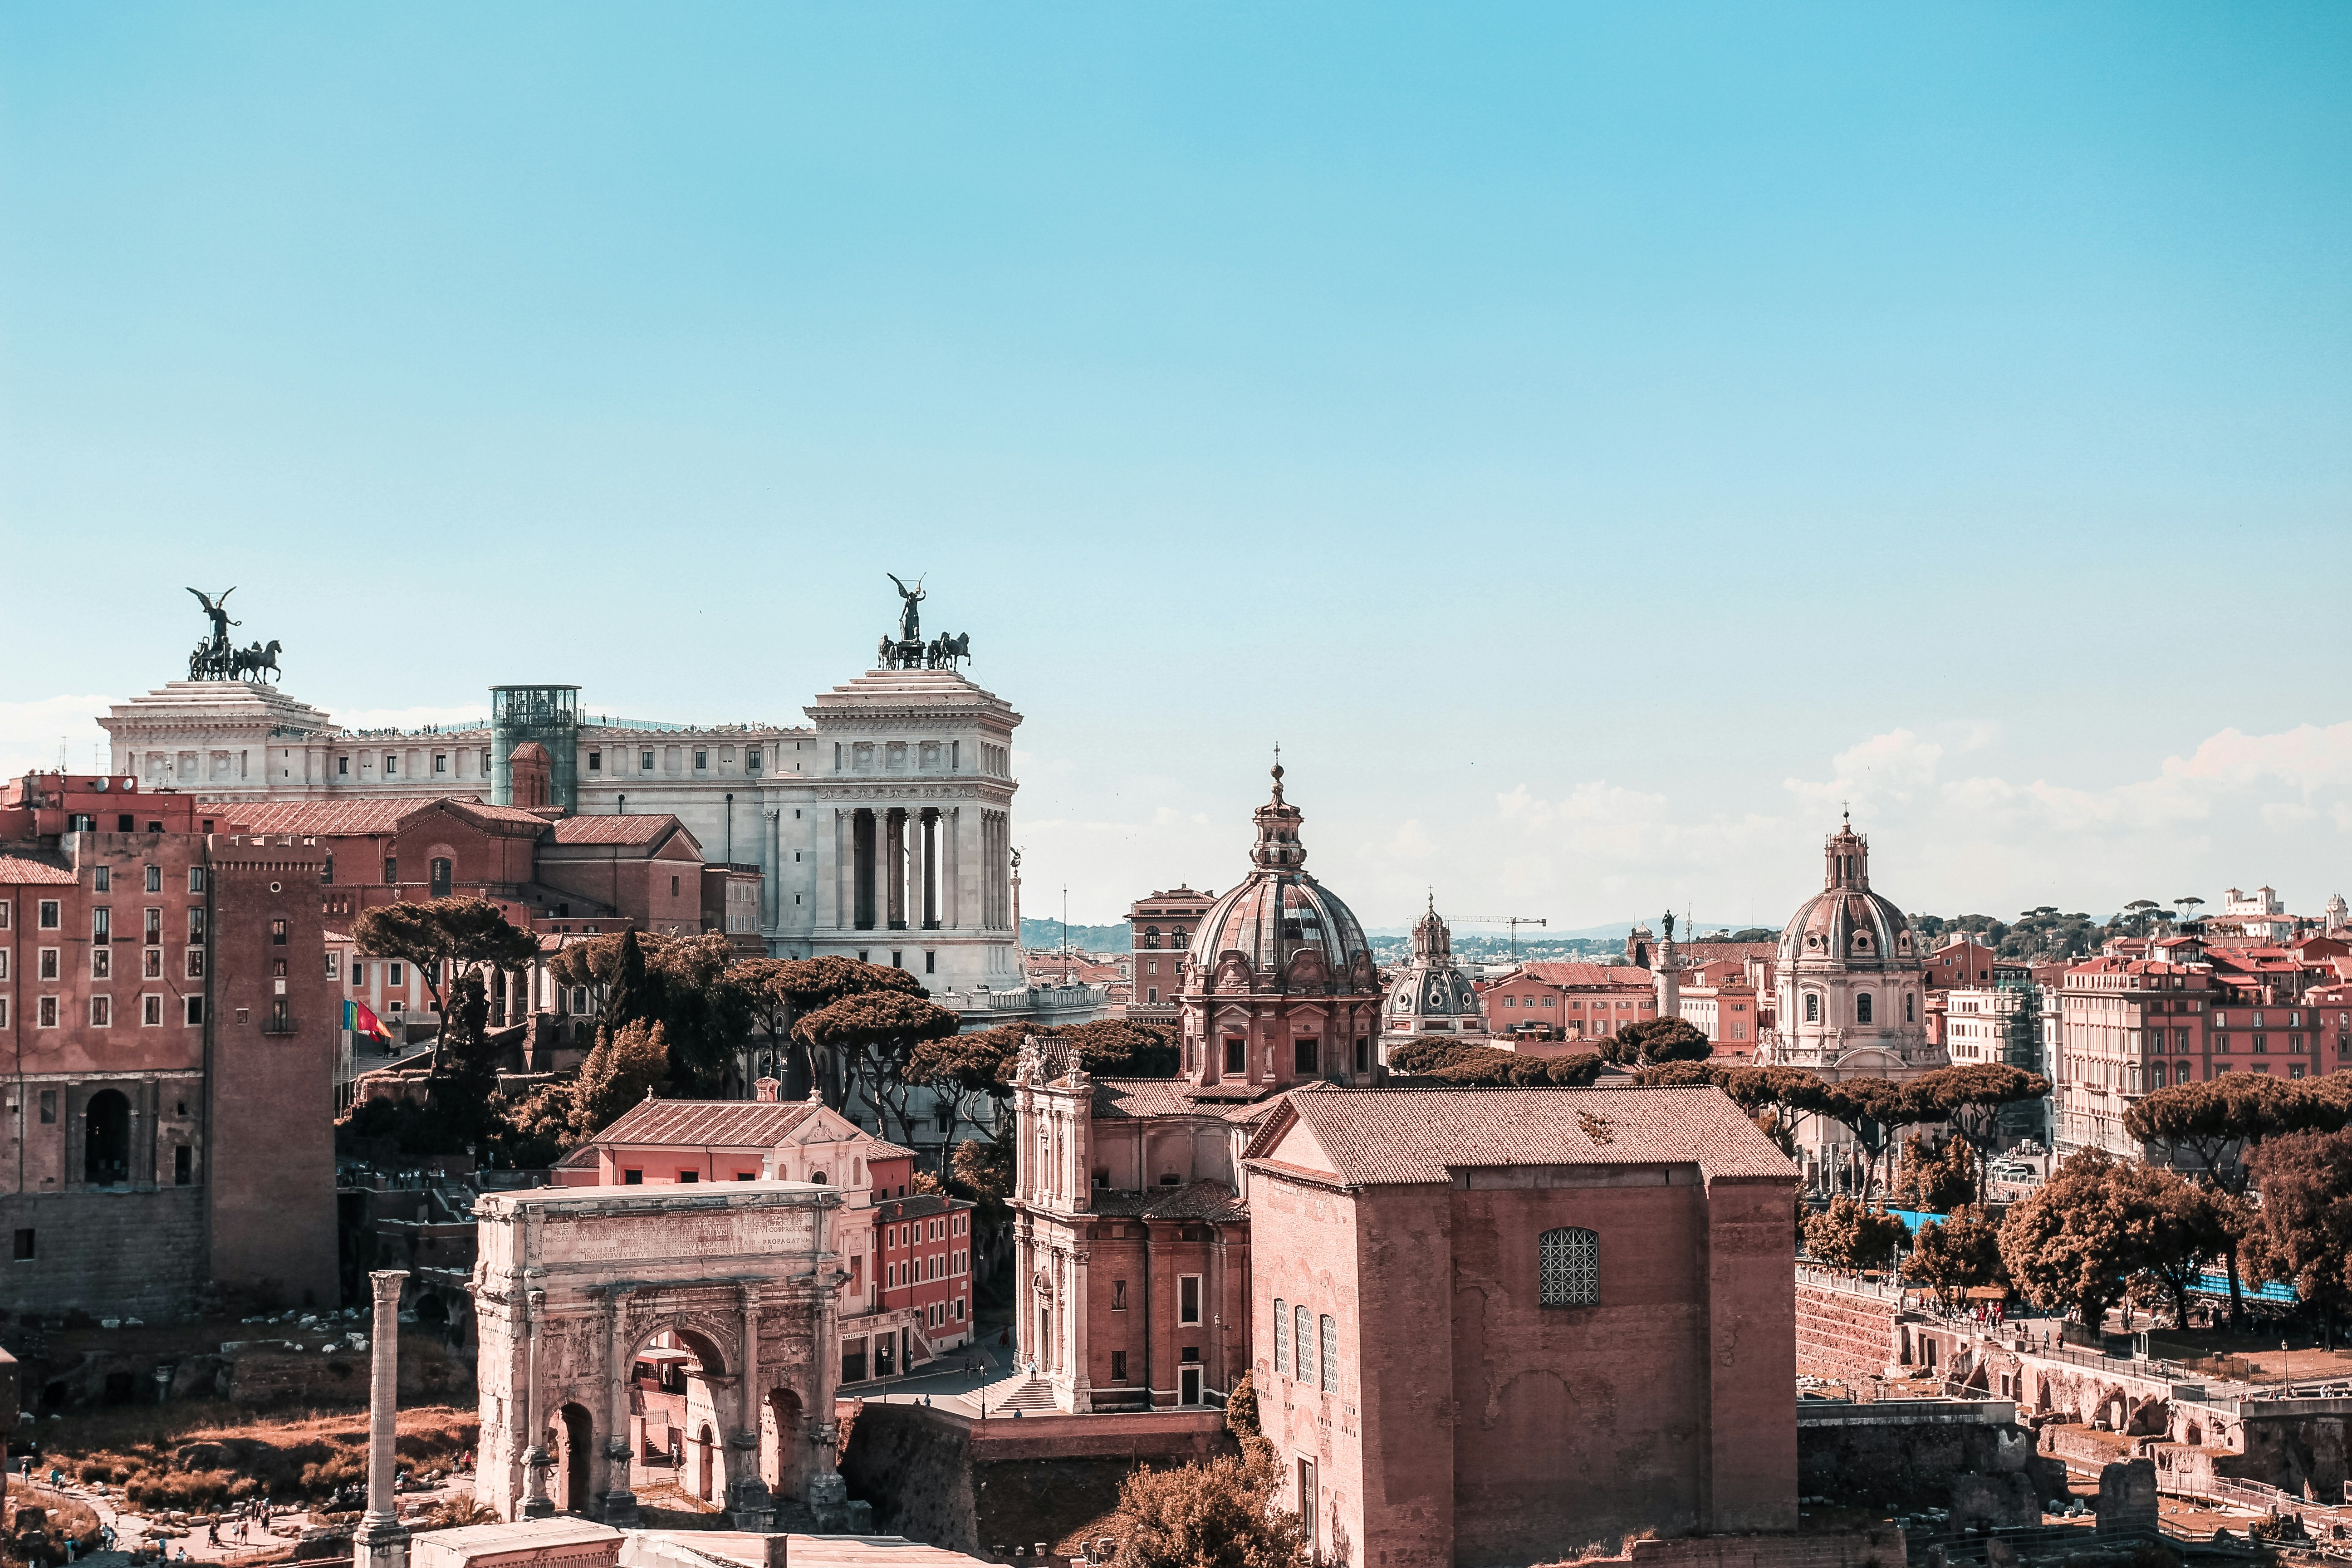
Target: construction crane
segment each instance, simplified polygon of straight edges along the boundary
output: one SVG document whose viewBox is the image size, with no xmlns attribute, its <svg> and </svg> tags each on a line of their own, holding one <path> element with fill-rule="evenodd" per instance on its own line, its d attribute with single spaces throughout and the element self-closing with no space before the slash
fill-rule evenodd
<svg viewBox="0 0 2352 1568">
<path fill-rule="evenodd" d="M 1469 923 L 1489 925 L 1502 924 L 1510 927 L 1511 957 L 1514 963 L 1517 962 L 1518 954 L 1517 942 L 1517 931 L 1523 924 L 1548 928 L 1548 919 L 1510 916 L 1507 917 L 1474 917 Z"/>
</svg>

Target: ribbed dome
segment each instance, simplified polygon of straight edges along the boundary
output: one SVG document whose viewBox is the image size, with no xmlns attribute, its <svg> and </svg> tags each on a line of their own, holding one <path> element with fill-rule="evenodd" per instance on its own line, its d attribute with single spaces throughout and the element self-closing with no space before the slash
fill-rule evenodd
<svg viewBox="0 0 2352 1568">
<path fill-rule="evenodd" d="M 1483 1016 L 1475 989 L 1456 964 L 1450 952 L 1450 931 L 1433 910 L 1433 903 L 1412 931 L 1412 958 L 1391 977 L 1386 1000 L 1383 1027 L 1392 1033 L 1411 1032 L 1421 1019 L 1461 1020 L 1460 1032 L 1484 1033 Z"/>
<path fill-rule="evenodd" d="M 1272 800 L 1255 814 L 1257 828 L 1251 875 L 1212 905 L 1194 932 L 1192 971 L 1196 983 L 1213 981 L 1219 960 L 1228 952 L 1240 952 L 1260 976 L 1274 977 L 1286 973 L 1301 951 L 1315 950 L 1334 989 L 1347 990 L 1360 956 L 1368 966 L 1370 948 L 1359 921 L 1344 902 L 1301 868 L 1307 855 L 1297 832 L 1303 814 L 1283 801 L 1282 768 L 1275 767 Z"/>
<path fill-rule="evenodd" d="M 1915 968 L 1917 964 L 1914 939 L 1906 915 L 1896 905 L 1868 889 L 1867 840 L 1853 833 L 1849 823 L 1825 842 L 1825 889 L 1797 910 L 1784 928 L 1778 954 L 1783 967 L 1831 963 L 1845 968 Z"/>
</svg>

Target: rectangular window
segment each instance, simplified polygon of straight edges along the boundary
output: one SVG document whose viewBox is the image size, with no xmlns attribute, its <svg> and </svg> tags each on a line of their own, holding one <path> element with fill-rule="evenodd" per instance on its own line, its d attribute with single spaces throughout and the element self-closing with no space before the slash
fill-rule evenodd
<svg viewBox="0 0 2352 1568">
<path fill-rule="evenodd" d="M 588 770 L 593 773 L 601 772 L 602 761 L 601 750 L 591 750 L 588 754 Z"/>
<path fill-rule="evenodd" d="M 1336 1321 L 1332 1316 L 1325 1315 L 1320 1318 L 1320 1389 L 1327 1393 L 1337 1393 L 1339 1389 L 1337 1363 L 1338 1346 Z"/>
<path fill-rule="evenodd" d="M 110 1009 L 110 997 L 103 995 L 90 997 L 89 1011 L 89 1023 L 91 1027 L 110 1027 L 111 1019 Z"/>
<path fill-rule="evenodd" d="M 354 988 L 363 987 L 366 982 L 367 963 L 363 961 L 354 958 L 350 966 L 350 982 Z"/>
<path fill-rule="evenodd" d="M 90 966 L 91 978 L 99 980 L 110 979 L 111 948 L 93 946 L 90 952 Z"/>
<path fill-rule="evenodd" d="M 436 774 L 446 774 L 448 771 L 448 757 L 446 753 L 433 753 L 433 772 Z"/>
<path fill-rule="evenodd" d="M 38 980 L 52 981 L 59 978 L 60 949 L 44 948 L 38 950 L 37 972 Z"/>
<path fill-rule="evenodd" d="M 385 777 L 396 776 L 397 771 L 397 759 L 394 753 L 385 753 L 383 760 L 383 773 Z"/>
<path fill-rule="evenodd" d="M 1310 1076 L 1319 1071 L 1318 1041 L 1311 1039 L 1297 1039 L 1295 1043 L 1295 1070 L 1298 1075 Z"/>
<path fill-rule="evenodd" d="M 331 949 L 324 953 L 324 977 L 331 981 L 339 981 L 341 977 L 340 972 L 341 955 Z"/>
<path fill-rule="evenodd" d="M 205 949 L 198 947 L 190 947 L 185 953 L 185 965 L 186 978 L 194 980 L 203 978 L 205 974 Z"/>
<path fill-rule="evenodd" d="M 1195 1325 L 1201 1322 L 1201 1293 L 1202 1277 L 1194 1275 L 1180 1276 L 1179 1288 L 1179 1323 L 1186 1325 Z"/>
<path fill-rule="evenodd" d="M 37 928 L 43 930 L 56 930 L 60 928 L 61 917 L 61 905 L 58 900 L 45 900 L 38 902 L 37 910 Z"/>
<path fill-rule="evenodd" d="M 1272 1318 L 1274 1331 L 1274 1368 L 1279 1373 L 1288 1370 L 1290 1320 L 1285 1302 L 1278 1298 L 1274 1300 Z"/>
<path fill-rule="evenodd" d="M 163 941 L 162 921 L 163 911 L 160 907 L 152 907 L 143 910 L 142 924 L 142 936 L 144 942 L 151 945 L 159 944 Z"/>
<path fill-rule="evenodd" d="M 193 1178 L 193 1149 L 189 1146 L 182 1143 L 173 1149 L 173 1184 L 183 1186 L 191 1184 Z"/>
<path fill-rule="evenodd" d="M 56 1124 L 58 1118 L 58 1094 L 56 1090 L 45 1089 L 39 1091 L 38 1109 L 38 1120 L 43 1124 Z"/>
<path fill-rule="evenodd" d="M 0 982 L 5 982 L 9 977 L 9 966 L 10 950 L 5 947 L 0 947 Z"/>
<path fill-rule="evenodd" d="M 191 906 L 187 911 L 187 941 L 191 945 L 199 946 L 205 944 L 207 930 L 206 911 L 203 906 Z"/>
<path fill-rule="evenodd" d="M 1225 1058 L 1224 1072 L 1229 1075 L 1243 1075 L 1246 1069 L 1246 1048 L 1244 1040 L 1238 1037 L 1227 1037 L 1225 1040 Z"/>
<path fill-rule="evenodd" d="M 336 770 L 338 776 L 348 776 L 350 769 L 350 758 L 346 755 L 337 757 L 337 765 Z"/>
<path fill-rule="evenodd" d="M 5 901 L 0 901 L 0 930 L 6 930 L 11 928 L 11 904 Z"/>
<path fill-rule="evenodd" d="M 142 997 L 142 1026 L 160 1026 L 163 1022 L 163 997 L 158 994 L 148 994 Z"/>
<path fill-rule="evenodd" d="M 1297 1460 L 1299 1514 L 1302 1539 L 1312 1553 L 1317 1542 L 1317 1518 L 1318 1507 L 1315 1460 L 1302 1458 Z"/>
<path fill-rule="evenodd" d="M 286 945 L 288 941 L 288 921 L 282 918 L 273 920 L 270 924 L 270 945 Z"/>
<path fill-rule="evenodd" d="M 1111 1352 L 1111 1381 L 1117 1384 L 1125 1384 L 1128 1380 L 1128 1356 L 1124 1350 Z"/>
<path fill-rule="evenodd" d="M 677 1183 L 681 1184 L 691 1184 L 698 1182 L 699 1172 L 689 1169 L 680 1169 L 677 1174 Z"/>
<path fill-rule="evenodd" d="M 205 1000 L 200 994 L 184 997 L 184 1018 L 186 1026 L 200 1026 L 205 1021 Z"/>
<path fill-rule="evenodd" d="M 698 770 L 704 770 L 708 768 L 709 763 L 709 754 L 706 749 L 698 748 L 694 751 L 693 767 Z"/>
<path fill-rule="evenodd" d="M 188 891 L 192 893 L 201 893 L 205 891 L 205 868 L 199 866 L 194 866 L 189 868 L 188 884 Z"/>
<path fill-rule="evenodd" d="M 405 984 L 405 966 L 403 963 L 387 961 L 386 965 L 386 984 L 394 989 L 403 988 Z"/>
<path fill-rule="evenodd" d="M 14 1232 L 14 1246 L 13 1254 L 15 1261 L 27 1261 L 36 1260 L 37 1253 L 36 1230 L 32 1228 L 16 1228 Z"/>
<path fill-rule="evenodd" d="M 37 1014 L 37 1028 L 56 1028 L 58 1025 L 58 999 L 55 996 L 44 996 L 38 1000 Z"/>
<path fill-rule="evenodd" d="M 110 867 L 100 865 L 92 869 L 92 891 L 97 892 L 110 892 Z"/>
<path fill-rule="evenodd" d="M 623 1184 L 643 1184 L 644 1177 L 643 1169 L 623 1169 L 622 1175 Z"/>
</svg>

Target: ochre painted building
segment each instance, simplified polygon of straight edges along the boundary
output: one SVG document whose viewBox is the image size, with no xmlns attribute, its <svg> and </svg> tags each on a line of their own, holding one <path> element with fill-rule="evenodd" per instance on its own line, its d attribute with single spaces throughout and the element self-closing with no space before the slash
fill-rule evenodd
<svg viewBox="0 0 2352 1568">
<path fill-rule="evenodd" d="M 1248 1147 L 1255 1371 L 1262 1427 L 1284 1466 L 1286 1501 L 1309 1521 L 1318 1555 L 1387 1568 L 1549 1563 L 1612 1536 L 1794 1530 L 1797 1521 L 1791 1207 L 1795 1166 L 1717 1089 L 1352 1089 L 1319 1087 L 1286 1095 Z"/>
</svg>

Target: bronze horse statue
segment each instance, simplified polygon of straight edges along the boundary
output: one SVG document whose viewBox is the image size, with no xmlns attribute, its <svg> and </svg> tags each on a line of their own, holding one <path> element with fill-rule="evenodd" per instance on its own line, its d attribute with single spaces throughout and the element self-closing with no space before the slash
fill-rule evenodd
<svg viewBox="0 0 2352 1568">
<path fill-rule="evenodd" d="M 257 642 L 247 648 L 236 650 L 234 655 L 233 667 L 235 679 L 250 679 L 257 683 L 265 679 L 264 672 L 273 680 L 282 673 L 276 658 L 283 647 L 278 639 L 272 639 L 265 646 Z"/>
</svg>

